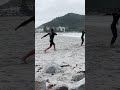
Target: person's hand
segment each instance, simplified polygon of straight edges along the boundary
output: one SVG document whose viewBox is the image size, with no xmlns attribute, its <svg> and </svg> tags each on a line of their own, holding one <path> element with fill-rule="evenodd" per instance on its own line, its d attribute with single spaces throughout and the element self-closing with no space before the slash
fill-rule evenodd
<svg viewBox="0 0 120 90">
<path fill-rule="evenodd" d="M 15 28 L 15 31 L 17 31 L 17 28 Z"/>
</svg>

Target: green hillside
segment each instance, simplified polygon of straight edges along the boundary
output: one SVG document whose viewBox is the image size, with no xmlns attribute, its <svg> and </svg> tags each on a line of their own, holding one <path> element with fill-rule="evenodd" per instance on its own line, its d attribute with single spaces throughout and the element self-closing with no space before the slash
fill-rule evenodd
<svg viewBox="0 0 120 90">
<path fill-rule="evenodd" d="M 85 16 L 83 15 L 81 15 L 73 13 L 69 13 L 63 16 L 59 17 L 58 17 L 49 22 L 46 23 L 42 25 L 37 28 L 38 29 L 42 27 L 57 27 L 61 26 L 62 27 L 66 27 L 66 31 L 82 31 L 83 30 L 85 26 L 84 27 L 85 23 Z"/>
</svg>

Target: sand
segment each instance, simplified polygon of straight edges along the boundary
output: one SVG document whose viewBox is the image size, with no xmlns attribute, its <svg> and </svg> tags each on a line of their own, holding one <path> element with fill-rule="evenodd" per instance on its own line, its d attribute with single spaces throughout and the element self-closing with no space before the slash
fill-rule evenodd
<svg viewBox="0 0 120 90">
<path fill-rule="evenodd" d="M 86 19 L 86 49 L 85 47 L 86 53 L 86 88 L 88 90 L 119 90 L 120 88 L 120 63 L 119 65 L 120 61 L 120 36 L 119 38 L 120 32 L 120 24 L 118 27 L 117 25 L 118 31 L 118 39 L 117 39 L 115 44 L 115 48 L 110 48 L 109 46 L 112 36 L 111 30 L 110 29 L 110 25 L 112 21 L 112 17 L 110 16 L 87 16 Z"/>
<path fill-rule="evenodd" d="M 81 37 L 80 39 L 81 34 L 77 33 L 58 33 L 58 34 L 55 38 L 56 47 L 56 51 L 53 50 L 53 47 L 45 53 L 44 54 L 44 50 L 49 46 L 49 37 L 46 37 L 42 39 L 40 38 L 46 33 L 36 33 L 35 36 L 35 46 L 36 50 L 35 59 L 35 65 L 36 65 L 35 69 L 36 79 L 40 76 L 41 77 L 45 80 L 49 79 L 48 80 L 51 82 L 49 83 L 46 82 L 46 85 L 53 84 L 61 85 L 63 84 L 68 86 L 69 88 L 69 89 L 80 86 L 81 85 L 85 83 L 85 78 L 81 78 L 83 79 L 78 81 L 73 81 L 71 80 L 73 76 L 79 74 L 79 72 L 84 71 L 85 71 L 85 45 L 84 43 L 82 47 L 81 44 Z M 45 72 L 47 67 L 49 67 L 50 66 L 54 66 L 59 69 L 54 75 L 52 75 L 48 73 Z M 59 67 L 65 65 L 69 65 L 65 67 Z"/>
</svg>

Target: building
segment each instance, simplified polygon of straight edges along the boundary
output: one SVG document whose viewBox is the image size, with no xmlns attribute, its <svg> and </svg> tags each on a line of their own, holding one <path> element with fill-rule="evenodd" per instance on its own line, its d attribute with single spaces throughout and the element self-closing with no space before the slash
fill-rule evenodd
<svg viewBox="0 0 120 90">
<path fill-rule="evenodd" d="M 38 28 L 40 29 L 35 29 L 35 33 L 40 33 L 44 32 L 44 29 L 42 28 Z"/>
<path fill-rule="evenodd" d="M 57 31 L 61 32 L 65 32 L 66 28 L 64 27 L 58 26 L 60 27 L 55 28 L 57 29 Z"/>
</svg>

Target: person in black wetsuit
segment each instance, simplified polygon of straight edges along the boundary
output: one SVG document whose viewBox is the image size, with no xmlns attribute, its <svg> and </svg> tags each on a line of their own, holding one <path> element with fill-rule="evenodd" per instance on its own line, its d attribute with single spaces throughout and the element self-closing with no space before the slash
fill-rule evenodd
<svg viewBox="0 0 120 90">
<path fill-rule="evenodd" d="M 85 31 L 82 31 L 81 41 L 82 39 L 81 46 L 82 46 L 84 42 L 84 37 Z"/>
<path fill-rule="evenodd" d="M 117 30 L 116 26 L 118 23 L 119 17 L 120 19 L 120 14 L 116 13 L 112 13 L 113 19 L 113 21 L 111 25 L 111 28 L 113 36 L 110 44 L 110 47 L 114 47 L 113 46 L 117 38 Z"/>
<path fill-rule="evenodd" d="M 51 29 L 50 32 L 43 36 L 41 39 L 49 35 L 50 37 L 50 46 L 43 52 L 47 53 L 45 52 L 52 47 L 52 44 L 54 46 L 54 50 L 56 50 L 54 40 L 54 36 L 57 35 L 54 31 L 55 30 Z"/>
</svg>

